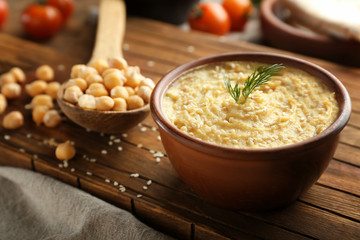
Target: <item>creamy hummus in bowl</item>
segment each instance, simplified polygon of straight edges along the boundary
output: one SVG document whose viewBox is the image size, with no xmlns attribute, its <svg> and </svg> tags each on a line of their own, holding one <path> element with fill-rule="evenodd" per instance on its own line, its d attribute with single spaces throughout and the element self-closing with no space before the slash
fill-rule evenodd
<svg viewBox="0 0 360 240">
<path fill-rule="evenodd" d="M 335 151 L 340 131 L 344 128 L 350 116 L 351 106 L 349 95 L 339 80 L 330 73 L 316 65 L 303 60 L 283 55 L 264 53 L 228 53 L 199 59 L 181 66 L 166 74 L 159 82 L 153 92 L 150 105 L 153 118 L 158 125 L 162 142 L 171 162 L 183 180 L 200 196 L 210 202 L 226 208 L 248 210 L 261 210 L 279 207 L 294 201 L 302 193 L 312 186 L 326 168 Z M 286 67 L 273 76 L 268 83 L 254 88 L 244 103 L 236 103 L 225 87 L 224 80 L 228 79 L 233 87 L 236 83 L 240 88 L 244 88 L 244 83 L 257 67 L 265 67 L 273 64 L 281 64 Z"/>
</svg>

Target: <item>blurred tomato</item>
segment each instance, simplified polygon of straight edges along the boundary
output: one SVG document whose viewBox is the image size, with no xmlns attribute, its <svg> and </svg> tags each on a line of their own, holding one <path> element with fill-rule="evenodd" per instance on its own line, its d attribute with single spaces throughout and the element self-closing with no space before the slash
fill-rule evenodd
<svg viewBox="0 0 360 240">
<path fill-rule="evenodd" d="M 64 23 L 66 23 L 72 14 L 74 9 L 74 0 L 47 0 L 47 4 L 55 7 L 59 9 L 62 14 Z"/>
<path fill-rule="evenodd" d="M 49 38 L 53 36 L 58 32 L 62 25 L 63 20 L 61 12 L 56 8 L 52 6 L 48 5 L 36 4 L 31 4 L 22 12 L 21 17 L 21 21 L 25 30 L 29 36 L 37 40 L 44 40 Z"/>
<path fill-rule="evenodd" d="M 201 3 L 194 7 L 191 12 L 188 20 L 191 28 L 197 30 L 203 31 L 219 35 L 223 35 L 229 32 L 230 28 L 230 20 L 229 16 L 225 10 L 222 5 L 216 2 L 204 2 L 206 3 Z"/>
<path fill-rule="evenodd" d="M 6 21 L 8 16 L 8 5 L 6 1 L 4 0 L 0 0 L 0 27 L 1 29 L 3 25 Z"/>
<path fill-rule="evenodd" d="M 228 13 L 230 17 L 231 21 L 231 30 L 236 31 L 240 31 L 244 30 L 244 28 L 249 18 L 252 14 L 253 10 L 253 5 L 251 1 L 252 0 L 224 0 L 222 5 Z"/>
</svg>

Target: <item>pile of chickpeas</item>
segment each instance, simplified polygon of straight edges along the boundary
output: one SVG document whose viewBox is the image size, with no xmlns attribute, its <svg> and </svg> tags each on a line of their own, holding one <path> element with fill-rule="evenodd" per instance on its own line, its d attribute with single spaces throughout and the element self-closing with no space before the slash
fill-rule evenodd
<svg viewBox="0 0 360 240">
<path fill-rule="evenodd" d="M 66 83 L 63 98 L 65 100 L 84 109 L 103 111 L 124 111 L 136 109 L 142 107 L 150 101 L 150 96 L 155 84 L 150 78 L 147 78 L 142 75 L 138 66 L 129 66 L 125 59 L 120 57 L 114 57 L 107 60 L 101 59 L 92 62 L 88 65 L 79 64 L 72 67 L 71 74 L 71 79 Z"/>
<path fill-rule="evenodd" d="M 61 117 L 58 111 L 54 109 L 53 101 L 56 97 L 58 91 L 60 87 L 60 83 L 53 81 L 54 77 L 54 71 L 49 65 L 42 65 L 36 69 L 35 76 L 38 79 L 25 85 L 25 91 L 29 96 L 33 97 L 29 107 L 32 109 L 32 117 L 34 122 L 39 125 L 43 123 L 46 127 L 56 127 L 61 121 Z M 0 115 L 6 110 L 8 99 L 12 99 L 20 97 L 22 93 L 21 84 L 26 82 L 26 76 L 23 70 L 17 67 L 14 67 L 8 72 L 1 75 L 0 80 L 1 91 L 0 98 Z M 7 129 L 17 129 L 24 125 L 24 119 L 23 114 L 19 111 L 12 111 L 3 117 L 3 127 Z"/>
</svg>

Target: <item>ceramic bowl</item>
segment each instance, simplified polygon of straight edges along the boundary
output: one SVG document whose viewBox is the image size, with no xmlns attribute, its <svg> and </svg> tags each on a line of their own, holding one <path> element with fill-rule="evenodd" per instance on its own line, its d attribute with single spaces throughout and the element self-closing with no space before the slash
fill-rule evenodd
<svg viewBox="0 0 360 240">
<path fill-rule="evenodd" d="M 322 68 L 309 62 L 288 56 L 266 53 L 229 53 L 199 59 L 180 66 L 166 74 L 157 84 L 153 91 L 150 107 L 153 118 L 159 127 L 161 139 L 171 163 L 185 183 L 202 198 L 209 202 L 225 208 L 253 211 L 272 209 L 286 205 L 297 199 L 300 195 L 314 184 L 326 168 L 336 149 L 340 131 L 344 128 L 350 116 L 351 108 L 351 102 L 347 91 L 340 81 L 330 73 Z M 162 100 L 167 89 L 173 85 L 179 75 L 191 69 L 204 64 L 236 60 L 243 61 L 254 61 L 272 64 L 277 63 L 282 63 L 286 66 L 301 69 L 318 78 L 334 92 L 339 105 L 339 114 L 334 122 L 325 130 L 316 136 L 301 142 L 281 147 L 264 149 L 242 149 L 225 147 L 209 143 L 190 136 L 177 128 L 168 120 L 163 111 Z"/>
<path fill-rule="evenodd" d="M 261 27 L 264 39 L 270 46 L 319 58 L 335 61 L 344 64 L 355 66 L 360 66 L 360 43 L 355 41 L 343 40 L 333 38 L 323 35 L 318 34 L 295 27 L 287 23 L 289 19 L 289 13 L 285 6 L 284 7 L 280 0 L 263 0 L 260 6 L 259 12 L 260 12 Z"/>
</svg>

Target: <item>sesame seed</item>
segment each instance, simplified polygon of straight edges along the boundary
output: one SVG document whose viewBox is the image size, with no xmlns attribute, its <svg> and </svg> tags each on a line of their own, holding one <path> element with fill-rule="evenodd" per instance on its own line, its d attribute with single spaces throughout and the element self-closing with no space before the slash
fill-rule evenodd
<svg viewBox="0 0 360 240">
<path fill-rule="evenodd" d="M 143 189 L 146 190 L 149 188 L 147 186 L 143 186 Z"/>
<path fill-rule="evenodd" d="M 139 173 L 133 173 L 129 175 L 131 176 L 129 177 L 133 177 L 136 178 L 140 176 Z"/>
<path fill-rule="evenodd" d="M 138 143 L 137 148 L 142 148 L 143 146 L 143 144 L 139 144 Z"/>
<path fill-rule="evenodd" d="M 62 163 L 64 164 L 64 168 L 66 168 L 70 165 L 68 165 L 68 161 L 66 160 Z"/>
<path fill-rule="evenodd" d="M 61 164 L 58 164 L 59 169 L 60 168 L 63 168 L 63 164 L 59 163 Z"/>
<path fill-rule="evenodd" d="M 120 185 L 119 189 L 121 192 L 125 192 L 126 190 L 126 188 L 124 186 Z"/>
<path fill-rule="evenodd" d="M 155 152 L 157 153 L 153 154 L 153 157 L 164 157 L 164 154 L 161 152 Z"/>
<path fill-rule="evenodd" d="M 126 43 L 124 44 L 123 45 L 123 50 L 126 51 L 130 50 L 130 45 Z"/>
<path fill-rule="evenodd" d="M 116 137 L 117 136 L 111 135 L 110 138 L 110 140 L 114 140 Z"/>
<path fill-rule="evenodd" d="M 31 138 L 32 136 L 32 134 L 28 133 L 26 136 L 27 138 Z"/>
<path fill-rule="evenodd" d="M 27 104 L 23 107 L 27 110 L 31 109 L 31 105 L 29 104 Z"/>
<path fill-rule="evenodd" d="M 140 198 L 144 195 L 141 194 L 137 194 L 137 198 Z"/>
<path fill-rule="evenodd" d="M 38 158 L 38 155 L 34 154 L 33 157 L 34 159 Z"/>
<path fill-rule="evenodd" d="M 75 172 L 75 168 L 71 168 L 70 170 L 71 172 Z"/>
<path fill-rule="evenodd" d="M 142 123 L 138 123 L 138 126 L 141 127 L 143 126 Z"/>
<path fill-rule="evenodd" d="M 116 181 L 114 181 L 113 185 L 116 186 L 118 186 L 120 184 Z"/>
<path fill-rule="evenodd" d="M 114 139 L 115 144 L 116 143 L 120 143 L 121 141 L 121 139 L 117 138 L 118 139 Z"/>
<path fill-rule="evenodd" d="M 161 137 L 159 136 L 157 136 L 157 140 L 160 141 L 161 141 Z"/>
<path fill-rule="evenodd" d="M 82 159 L 86 159 L 87 157 L 88 156 L 84 154 L 82 157 L 84 158 Z"/>
<path fill-rule="evenodd" d="M 122 136 L 124 138 L 128 137 L 128 134 L 127 133 L 123 133 Z"/>
<path fill-rule="evenodd" d="M 146 184 L 149 186 L 152 184 L 152 180 L 148 180 Z"/>
<path fill-rule="evenodd" d="M 140 131 L 143 132 L 147 131 L 147 128 L 146 127 L 142 127 L 141 126 Z"/>
<path fill-rule="evenodd" d="M 107 150 L 103 149 L 102 151 L 101 149 L 101 154 L 106 155 L 107 154 Z"/>
<path fill-rule="evenodd" d="M 117 149 L 118 151 L 122 151 L 123 149 L 123 147 L 119 146 Z"/>
<path fill-rule="evenodd" d="M 94 175 L 93 174 L 93 173 L 87 171 L 86 174 L 90 176 Z"/>
<path fill-rule="evenodd" d="M 104 180 L 106 183 L 110 183 L 111 182 L 110 179 L 106 179 Z"/>
<path fill-rule="evenodd" d="M 112 140 L 111 142 L 110 140 L 108 143 L 109 146 L 112 146 L 113 144 Z"/>
<path fill-rule="evenodd" d="M 194 46 L 188 46 L 187 49 L 188 52 L 194 52 L 195 48 Z"/>
<path fill-rule="evenodd" d="M 94 163 L 94 162 L 98 161 L 94 158 L 91 158 L 89 161 Z"/>
<path fill-rule="evenodd" d="M 23 153 L 25 153 L 27 151 L 23 148 L 19 148 L 19 151 Z"/>
<path fill-rule="evenodd" d="M 157 128 L 156 127 L 152 127 L 151 130 L 153 131 L 157 131 Z"/>
<path fill-rule="evenodd" d="M 158 164 L 161 160 L 158 156 L 155 161 L 156 161 Z"/>
<path fill-rule="evenodd" d="M 154 154 L 155 152 L 155 150 L 149 150 L 150 153 Z"/>
<path fill-rule="evenodd" d="M 149 67 L 153 67 L 155 64 L 155 62 L 150 60 L 150 61 L 147 62 L 147 66 Z"/>
<path fill-rule="evenodd" d="M 4 135 L 4 139 L 6 140 L 10 140 L 11 139 L 10 135 Z"/>
</svg>

